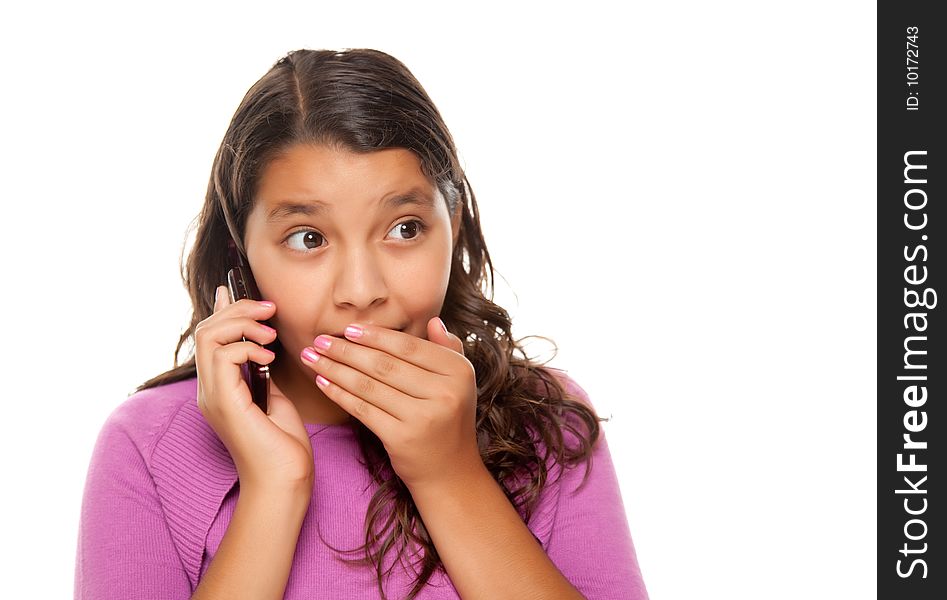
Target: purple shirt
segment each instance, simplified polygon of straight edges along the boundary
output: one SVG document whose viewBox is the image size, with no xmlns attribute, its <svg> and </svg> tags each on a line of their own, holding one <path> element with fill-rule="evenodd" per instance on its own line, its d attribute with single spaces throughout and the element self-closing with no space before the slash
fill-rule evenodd
<svg viewBox="0 0 947 600">
<path fill-rule="evenodd" d="M 197 380 L 193 378 L 132 394 L 109 415 L 98 436 L 86 478 L 78 536 L 74 587 L 76 600 L 188 599 L 213 559 L 231 520 L 239 492 L 236 469 L 225 447 L 196 406 Z M 588 599 L 647 600 L 647 593 L 641 577 L 615 473 L 603 431 L 598 441 L 587 483 L 576 491 L 585 471 L 584 463 L 567 471 L 557 483 L 547 485 L 528 526 L 559 570 Z M 364 543 L 364 519 L 369 501 L 377 488 L 362 465 L 355 435 L 347 425 L 306 424 L 314 452 L 315 478 L 310 507 L 302 525 L 284 599 L 289 600 L 321 598 L 344 599 L 378 598 L 374 567 L 349 566 L 337 560 L 326 542 L 337 549 L 352 549 Z M 417 598 L 423 600 L 460 598 L 448 577 L 437 570 Z M 390 599 L 404 598 L 416 577 L 398 563 L 383 584 Z M 569 390 L 589 403 L 586 392 L 562 371 L 554 370 Z M 385 570 L 393 563 L 394 549 L 384 559 Z M 554 480 L 560 465 L 553 465 L 549 480 Z M 361 554 L 349 553 L 345 558 L 358 558 Z"/>
</svg>

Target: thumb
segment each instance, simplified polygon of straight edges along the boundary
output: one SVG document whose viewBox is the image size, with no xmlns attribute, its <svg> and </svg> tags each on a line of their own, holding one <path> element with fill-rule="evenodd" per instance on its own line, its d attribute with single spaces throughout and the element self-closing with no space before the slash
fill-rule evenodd
<svg viewBox="0 0 947 600">
<path fill-rule="evenodd" d="M 463 356 L 463 344 L 459 337 L 447 331 L 446 327 L 443 322 L 438 316 L 428 321 L 427 327 L 428 335 L 428 340 L 453 350 Z"/>
</svg>

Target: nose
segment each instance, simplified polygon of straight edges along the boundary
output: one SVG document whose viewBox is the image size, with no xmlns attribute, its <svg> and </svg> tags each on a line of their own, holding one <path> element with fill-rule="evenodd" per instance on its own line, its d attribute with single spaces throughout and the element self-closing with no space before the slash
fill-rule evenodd
<svg viewBox="0 0 947 600">
<path fill-rule="evenodd" d="M 358 310 L 362 310 L 384 302 L 388 295 L 388 289 L 385 278 L 385 274 L 376 256 L 370 251 L 363 248 L 359 248 L 340 253 L 343 257 L 338 263 L 333 288 L 333 298 L 337 306 L 346 306 Z"/>
</svg>

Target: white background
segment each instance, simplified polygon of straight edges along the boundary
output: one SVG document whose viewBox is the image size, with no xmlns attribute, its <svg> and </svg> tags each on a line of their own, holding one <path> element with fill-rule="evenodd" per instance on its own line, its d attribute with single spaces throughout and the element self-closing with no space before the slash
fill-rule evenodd
<svg viewBox="0 0 947 600">
<path fill-rule="evenodd" d="M 875 591 L 876 7 L 866 2 L 676 2 L 636 4 L 586 1 L 554 8 L 548 3 L 357 3 L 350 9 L 312 1 L 259 3 L 46 3 L 6 10 L 0 21 L 0 66 L 3 76 L 2 219 L 5 415 L 0 421 L 3 506 L 0 597 L 70 598 L 82 487 L 95 438 L 106 417 L 136 385 L 171 366 L 174 345 L 191 312 L 177 267 L 186 228 L 201 206 L 214 152 L 244 92 L 289 49 L 375 47 L 402 59 L 423 84 L 451 128 L 478 200 L 487 242 L 499 274 L 497 300 L 513 314 L 515 336 L 548 335 L 560 348 L 551 365 L 565 369 L 588 391 L 605 424 L 641 569 L 652 598 L 869 598 Z"/>
</svg>

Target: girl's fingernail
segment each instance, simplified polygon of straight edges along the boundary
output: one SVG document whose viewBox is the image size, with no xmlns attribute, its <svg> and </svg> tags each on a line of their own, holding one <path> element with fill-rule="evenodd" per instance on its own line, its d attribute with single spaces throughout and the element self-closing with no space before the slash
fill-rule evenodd
<svg viewBox="0 0 947 600">
<path fill-rule="evenodd" d="M 271 308 L 275 306 L 273 302 L 267 301 L 260 301 L 259 303 L 264 306 L 268 308 Z"/>
<path fill-rule="evenodd" d="M 304 348 L 302 352 L 303 358 L 313 363 L 318 361 L 320 357 L 318 353 L 316 353 L 313 349 L 306 347 L 308 348 Z"/>
<path fill-rule="evenodd" d="M 447 334 L 449 333 L 443 321 L 438 316 L 438 321 L 440 324 L 445 334 Z"/>
<path fill-rule="evenodd" d="M 330 382 L 322 376 L 321 375 L 317 375 L 316 377 L 316 381 L 319 386 L 323 388 L 327 386 Z"/>
<path fill-rule="evenodd" d="M 362 336 L 363 332 L 362 328 L 355 325 L 351 325 L 345 328 L 345 333 L 346 337 L 353 338 L 358 338 Z"/>
</svg>

